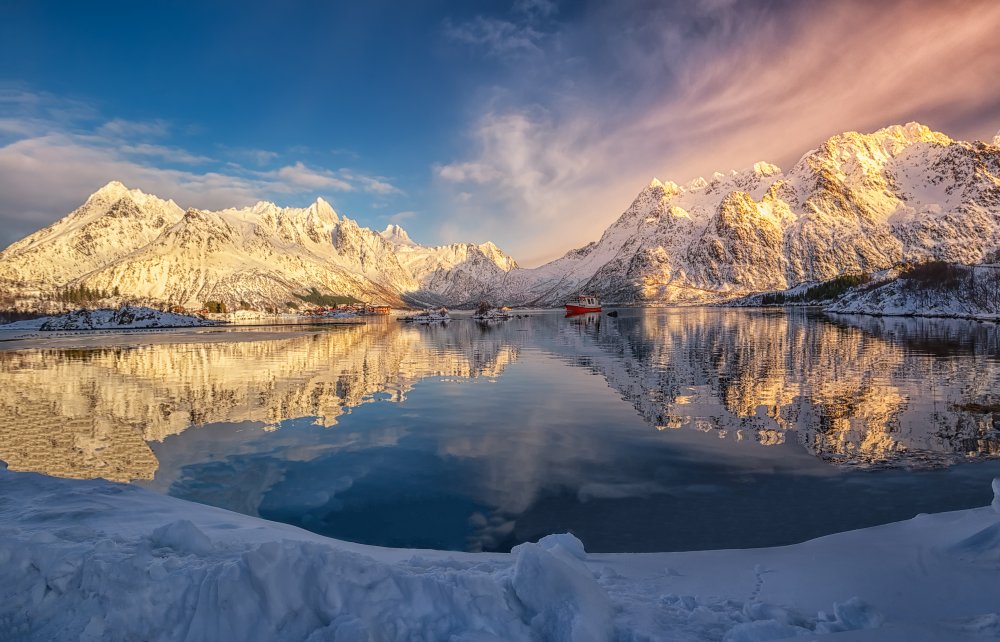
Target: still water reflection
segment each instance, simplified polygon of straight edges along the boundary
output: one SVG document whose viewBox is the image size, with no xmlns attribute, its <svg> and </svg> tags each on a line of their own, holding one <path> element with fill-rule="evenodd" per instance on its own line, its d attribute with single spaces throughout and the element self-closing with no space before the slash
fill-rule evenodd
<svg viewBox="0 0 1000 642">
<path fill-rule="evenodd" d="M 325 534 L 374 544 L 498 551 L 549 532 L 573 530 L 591 550 L 630 551 L 773 545 L 934 511 L 987 504 L 990 477 L 999 474 L 1000 412 L 1000 336 L 995 325 L 955 321 L 816 316 L 802 312 L 693 309 L 622 311 L 618 318 L 542 313 L 486 327 L 464 318 L 446 326 L 415 327 L 380 319 L 365 326 L 176 332 L 100 341 L 82 338 L 79 346 L 0 350 L 0 457 L 13 468 L 67 476 L 133 480 L 170 494 L 299 525 Z"/>
</svg>

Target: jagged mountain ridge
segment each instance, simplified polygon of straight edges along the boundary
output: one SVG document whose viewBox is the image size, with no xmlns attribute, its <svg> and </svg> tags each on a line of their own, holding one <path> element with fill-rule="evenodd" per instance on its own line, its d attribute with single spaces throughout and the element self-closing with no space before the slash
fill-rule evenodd
<svg viewBox="0 0 1000 642">
<path fill-rule="evenodd" d="M 421 246 L 413 242 L 405 231 L 397 225 L 389 225 L 381 234 L 393 247 L 400 262 L 420 284 L 419 290 L 410 294 L 409 298 L 451 305 L 474 304 L 481 298 L 493 299 L 496 295 L 495 285 L 503 279 L 506 273 L 518 267 L 515 261 L 490 241 L 481 244 L 461 243 L 432 247 Z"/>
<path fill-rule="evenodd" d="M 473 301 L 496 280 L 497 273 L 517 265 L 491 242 L 483 245 L 459 244 L 434 249 L 414 244 L 400 227 L 399 232 L 409 242 L 403 247 L 348 218 L 339 216 L 323 198 L 306 208 L 282 208 L 265 201 L 250 207 L 217 211 L 187 210 L 113 181 L 93 194 L 83 206 L 59 221 L 0 252 L 0 281 L 16 293 L 36 293 L 37 303 L 61 288 L 82 286 L 94 291 L 117 292 L 123 297 L 199 308 L 206 301 L 223 301 L 229 308 L 244 307 L 280 309 L 314 288 L 324 294 L 350 295 L 362 300 L 399 305 L 429 298 Z"/>
<path fill-rule="evenodd" d="M 506 300 L 517 303 L 556 304 L 579 292 L 596 292 L 609 301 L 646 303 L 715 301 L 764 290 L 782 290 L 801 283 L 828 279 L 840 274 L 885 269 L 900 262 L 936 259 L 975 263 L 1000 246 L 1000 136 L 988 143 L 955 141 L 916 122 L 864 134 L 850 132 L 833 137 L 803 156 L 787 174 L 763 161 L 742 172 L 718 173 L 709 181 L 699 178 L 683 186 L 654 179 L 598 240 L 536 269 L 509 271 L 498 289 Z"/>
</svg>

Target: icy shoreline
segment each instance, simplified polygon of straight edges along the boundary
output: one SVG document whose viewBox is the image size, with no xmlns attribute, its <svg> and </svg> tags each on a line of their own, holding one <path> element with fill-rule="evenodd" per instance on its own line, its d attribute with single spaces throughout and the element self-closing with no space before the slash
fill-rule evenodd
<svg viewBox="0 0 1000 642">
<path fill-rule="evenodd" d="M 572 535 L 555 535 L 516 547 L 510 555 L 377 548 L 333 540 L 294 528 L 101 480 L 69 480 L 0 469 L 0 639 L 161 640 L 656 640 L 777 640 L 804 634 L 815 640 L 847 632 L 850 640 L 958 640 L 1000 634 L 1000 609 L 994 593 L 1000 563 L 1000 498 L 992 507 L 921 516 L 902 522 L 834 535 L 787 547 L 655 554 L 588 554 Z"/>
<path fill-rule="evenodd" d="M 0 330 L 11 331 L 37 330 L 46 332 L 72 330 L 97 330 L 173 328 L 202 327 L 221 325 L 221 321 L 209 320 L 194 316 L 161 311 L 146 307 L 125 305 L 118 308 L 82 309 L 55 316 L 42 317 L 0 325 Z"/>
</svg>

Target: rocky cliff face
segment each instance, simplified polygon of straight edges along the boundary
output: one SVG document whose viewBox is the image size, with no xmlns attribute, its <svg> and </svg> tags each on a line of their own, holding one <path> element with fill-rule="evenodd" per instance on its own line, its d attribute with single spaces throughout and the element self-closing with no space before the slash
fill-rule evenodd
<svg viewBox="0 0 1000 642">
<path fill-rule="evenodd" d="M 598 241 L 539 268 L 513 271 L 505 276 L 504 296 L 510 301 L 543 304 L 557 303 L 578 292 L 591 291 L 616 302 L 693 302 L 719 300 L 761 290 L 778 290 L 851 272 L 872 272 L 905 261 L 936 259 L 975 263 L 1000 245 L 1000 143 L 958 142 L 915 122 L 866 134 L 851 132 L 836 136 L 804 156 L 787 174 L 763 161 L 744 171 L 695 180 L 683 186 L 654 179 Z"/>
</svg>

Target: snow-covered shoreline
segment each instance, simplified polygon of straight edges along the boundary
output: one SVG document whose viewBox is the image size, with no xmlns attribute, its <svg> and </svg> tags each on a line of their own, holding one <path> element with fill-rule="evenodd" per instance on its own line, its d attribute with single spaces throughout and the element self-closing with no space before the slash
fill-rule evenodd
<svg viewBox="0 0 1000 642">
<path fill-rule="evenodd" d="M 46 332 L 72 330 L 103 330 L 199 327 L 221 325 L 223 321 L 211 320 L 189 315 L 161 311 L 146 307 L 125 305 L 118 308 L 82 309 L 55 316 L 42 317 L 0 325 L 0 331 L 27 331 L 36 330 Z"/>
<path fill-rule="evenodd" d="M 777 548 L 648 554 L 588 554 L 572 535 L 556 535 L 516 547 L 510 555 L 376 548 L 329 539 L 296 528 L 160 495 L 137 487 L 98 480 L 69 480 L 1 469 L 0 474 L 0 639 L 336 640 L 775 640 L 805 634 L 812 640 L 846 633 L 850 640 L 959 640 L 1000 634 L 1000 608 L 994 592 L 1000 564 L 1000 499 L 990 507 L 932 515 Z"/>
<path fill-rule="evenodd" d="M 1000 264 L 966 265 L 933 261 L 913 266 L 901 266 L 858 278 L 859 283 L 847 287 L 850 274 L 822 282 L 807 283 L 785 290 L 756 293 L 721 303 L 718 307 L 753 308 L 815 307 L 831 314 L 952 319 L 1000 322 Z M 812 292 L 829 292 L 828 296 L 814 296 Z"/>
<path fill-rule="evenodd" d="M 895 278 L 876 283 L 868 287 L 854 288 L 825 308 L 827 312 L 841 314 L 862 314 L 876 316 L 901 316 L 967 319 L 983 321 L 1000 321 L 1000 266 L 992 265 L 968 266 L 935 262 L 920 266 Z"/>
</svg>

